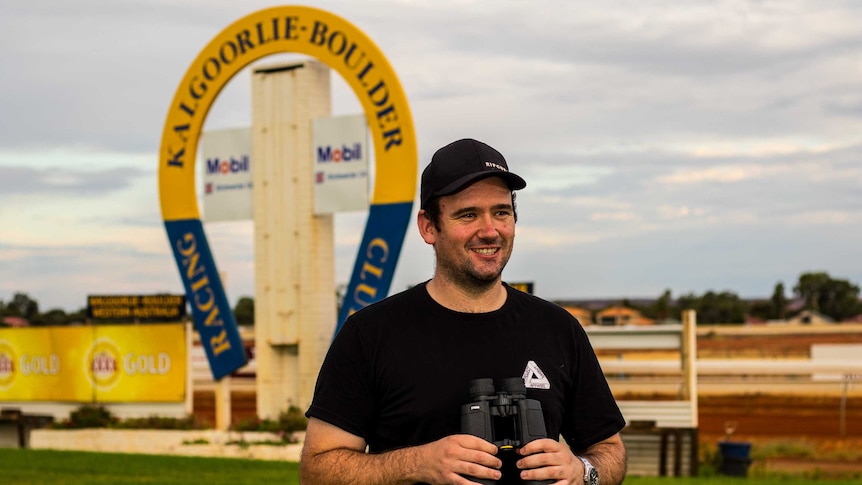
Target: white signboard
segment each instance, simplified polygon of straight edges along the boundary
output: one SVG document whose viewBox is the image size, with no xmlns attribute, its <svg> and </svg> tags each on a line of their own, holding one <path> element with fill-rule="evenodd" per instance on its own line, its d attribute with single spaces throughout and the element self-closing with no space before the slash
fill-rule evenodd
<svg viewBox="0 0 862 485">
<path fill-rule="evenodd" d="M 207 222 L 245 220 L 252 219 L 251 131 L 250 127 L 204 132 L 201 137 L 201 152 L 203 160 L 203 180 L 204 184 L 203 197 L 203 220 Z"/>
<path fill-rule="evenodd" d="M 834 364 L 838 367 L 842 366 L 846 366 L 846 371 L 840 374 L 834 373 L 817 373 L 812 376 L 813 380 L 862 380 L 862 344 L 812 344 L 810 348 L 811 361 L 816 364 L 821 363 L 825 364 L 829 363 Z"/>
<path fill-rule="evenodd" d="M 368 187 L 369 147 L 369 140 L 367 122 L 363 114 L 314 119 L 313 124 L 313 154 L 314 200 L 315 214 L 327 214 L 350 211 L 367 210 L 369 203 Z"/>
</svg>

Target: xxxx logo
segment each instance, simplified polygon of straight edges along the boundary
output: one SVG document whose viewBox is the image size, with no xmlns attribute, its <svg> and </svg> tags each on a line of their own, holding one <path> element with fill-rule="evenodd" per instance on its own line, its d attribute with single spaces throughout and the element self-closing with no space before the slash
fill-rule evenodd
<svg viewBox="0 0 862 485">
<path fill-rule="evenodd" d="M 16 367 L 15 365 L 16 359 L 12 346 L 6 340 L 0 340 L 0 388 L 7 388 L 12 382 L 14 380 Z"/>
<path fill-rule="evenodd" d="M 85 356 L 85 364 L 88 377 L 95 388 L 102 390 L 107 390 L 115 385 L 120 375 L 120 354 L 115 344 L 109 338 L 102 338 L 96 339 Z"/>
</svg>

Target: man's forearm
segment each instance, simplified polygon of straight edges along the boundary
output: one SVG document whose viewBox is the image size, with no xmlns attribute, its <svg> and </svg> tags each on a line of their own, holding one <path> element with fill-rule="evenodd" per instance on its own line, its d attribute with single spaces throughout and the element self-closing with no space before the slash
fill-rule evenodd
<svg viewBox="0 0 862 485">
<path fill-rule="evenodd" d="M 310 452 L 303 452 L 300 465 L 300 480 L 303 485 L 379 485 L 412 484 L 417 481 L 418 465 L 418 453 L 416 448 L 405 448 L 378 454 L 371 454 L 344 448 L 339 448 L 318 453 Z"/>
<path fill-rule="evenodd" d="M 601 485 L 617 485 L 623 482 L 626 472 L 626 452 L 625 447 L 621 440 L 616 441 L 607 441 L 599 443 L 593 446 L 586 452 L 580 455 L 589 460 L 590 462 L 598 471 Z"/>
</svg>

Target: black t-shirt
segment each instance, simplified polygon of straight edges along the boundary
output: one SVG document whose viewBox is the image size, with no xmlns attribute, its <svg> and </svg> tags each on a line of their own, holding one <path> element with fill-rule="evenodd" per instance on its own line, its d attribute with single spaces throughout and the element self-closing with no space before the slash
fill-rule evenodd
<svg viewBox="0 0 862 485">
<path fill-rule="evenodd" d="M 541 401 L 548 437 L 563 436 L 574 451 L 580 451 L 617 433 L 625 424 L 583 329 L 574 317 L 559 306 L 506 286 L 508 297 L 502 308 L 493 312 L 476 314 L 455 312 L 435 303 L 422 284 L 358 311 L 347 320 L 331 345 L 320 372 L 312 403 L 306 415 L 320 419 L 365 439 L 371 453 L 427 443 L 460 432 L 461 406 L 469 401 L 469 383 L 471 379 L 523 377 L 527 388 L 527 398 Z"/>
</svg>

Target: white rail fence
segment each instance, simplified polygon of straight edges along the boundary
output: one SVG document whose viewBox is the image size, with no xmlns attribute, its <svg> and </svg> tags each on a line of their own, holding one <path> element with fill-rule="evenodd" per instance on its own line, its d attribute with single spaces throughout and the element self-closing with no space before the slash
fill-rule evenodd
<svg viewBox="0 0 862 485">
<path fill-rule="evenodd" d="M 620 356 L 630 355 L 629 351 L 673 351 L 678 357 L 663 364 L 661 374 L 670 376 L 674 391 L 669 398 L 661 400 L 635 400 L 617 399 L 627 426 L 622 435 L 628 451 L 627 465 L 630 473 L 638 475 L 680 476 L 684 475 L 697 476 L 698 437 L 698 383 L 696 349 L 696 320 L 694 311 L 685 311 L 683 315 L 683 324 L 648 327 L 586 327 L 593 348 L 602 351 L 621 351 Z M 632 381 L 630 369 L 640 369 L 639 362 L 632 360 L 599 360 L 605 374 L 611 376 L 607 366 L 610 361 L 622 367 L 615 380 Z M 610 377 L 608 381 L 616 395 L 621 393 Z M 636 375 L 652 377 L 659 372 Z"/>
<path fill-rule="evenodd" d="M 624 439 L 630 451 L 629 468 L 637 474 L 680 475 L 697 475 L 698 396 L 737 394 L 797 394 L 841 397 L 841 416 L 842 436 L 846 412 L 845 405 L 848 395 L 862 395 L 862 346 L 852 344 L 824 345 L 808 359 L 697 359 L 696 315 L 691 311 L 683 313 L 683 324 L 645 327 L 586 327 L 591 343 L 600 355 L 600 363 L 628 424 Z"/>
<path fill-rule="evenodd" d="M 835 396 L 862 396 L 862 355 L 857 359 L 815 360 L 809 359 L 788 360 L 772 359 L 696 359 L 696 372 L 700 395 L 744 394 L 748 393 Z M 681 394 L 683 374 L 678 360 L 601 359 L 600 363 L 614 391 L 619 394 L 632 393 L 637 394 L 650 393 L 677 395 Z"/>
</svg>

